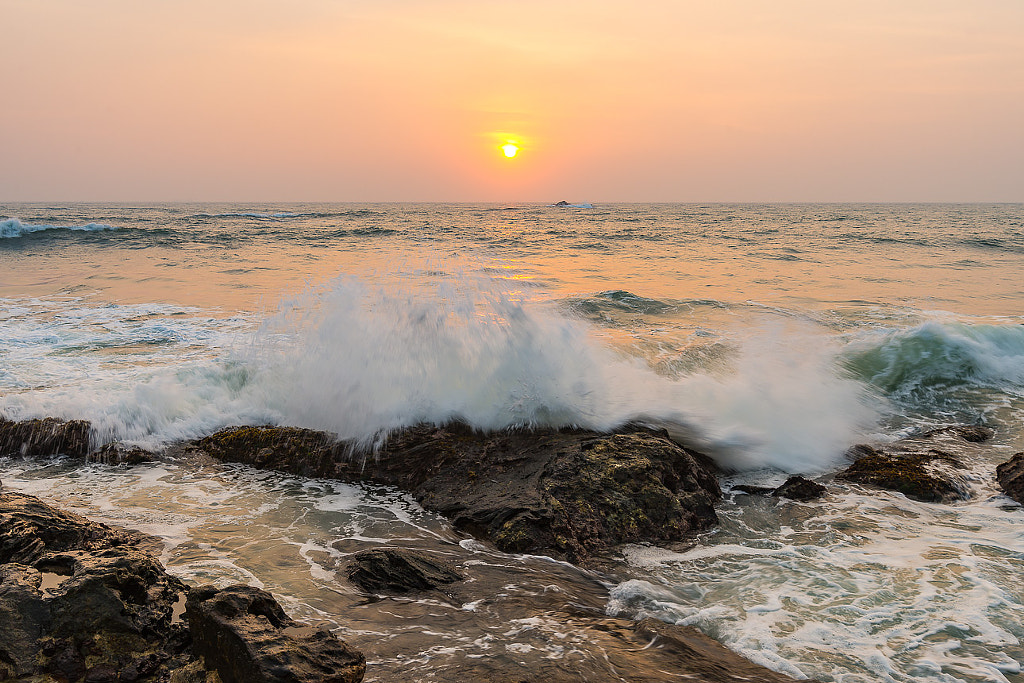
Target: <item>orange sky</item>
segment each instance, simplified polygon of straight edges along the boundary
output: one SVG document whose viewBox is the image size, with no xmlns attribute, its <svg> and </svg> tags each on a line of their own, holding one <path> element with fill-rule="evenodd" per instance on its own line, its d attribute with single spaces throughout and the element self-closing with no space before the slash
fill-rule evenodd
<svg viewBox="0 0 1024 683">
<path fill-rule="evenodd" d="M 555 201 L 1024 201 L 1024 3 L 1019 0 L 857 0 L 646 0 L 641 3 L 455 0 L 174 0 L 0 0 L 5 56 L 0 62 L 0 201 Z M 522 150 L 507 160 L 499 147 L 512 139 Z"/>
</svg>

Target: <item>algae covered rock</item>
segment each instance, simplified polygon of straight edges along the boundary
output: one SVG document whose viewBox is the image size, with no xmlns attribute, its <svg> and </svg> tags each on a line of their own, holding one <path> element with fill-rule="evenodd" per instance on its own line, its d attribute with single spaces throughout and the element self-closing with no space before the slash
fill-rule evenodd
<svg viewBox="0 0 1024 683">
<path fill-rule="evenodd" d="M 710 460 L 673 442 L 665 431 L 632 425 L 610 434 L 574 429 L 526 429 L 481 433 L 455 422 L 442 427 L 422 426 L 397 431 L 377 452 L 358 454 L 353 445 L 333 442 L 327 433 L 276 427 L 247 427 L 225 430 L 197 442 L 196 447 L 215 457 L 298 474 L 391 484 L 411 492 L 424 507 L 447 516 L 457 528 L 493 542 L 499 549 L 511 552 L 552 552 L 578 562 L 618 544 L 636 542 L 664 543 L 685 539 L 718 523 L 713 505 L 722 497 Z"/>
<path fill-rule="evenodd" d="M 837 478 L 897 491 L 911 498 L 926 502 L 950 502 L 969 499 L 972 494 L 969 469 L 964 462 L 971 454 L 976 445 L 990 439 L 993 433 L 989 428 L 963 425 L 957 425 L 933 430 L 917 436 L 899 440 L 890 444 L 876 445 L 859 444 L 851 448 L 846 455 L 855 461 Z"/>
</svg>

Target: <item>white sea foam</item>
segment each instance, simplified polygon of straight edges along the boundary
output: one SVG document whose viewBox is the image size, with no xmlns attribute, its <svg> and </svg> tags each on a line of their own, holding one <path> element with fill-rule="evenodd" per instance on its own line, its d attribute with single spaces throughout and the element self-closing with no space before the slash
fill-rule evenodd
<svg viewBox="0 0 1024 683">
<path fill-rule="evenodd" d="M 54 225 L 44 224 L 40 225 L 26 224 L 15 218 L 11 218 L 0 221 L 0 239 L 20 237 L 27 234 L 51 230 L 64 230 L 93 232 L 100 231 L 110 231 L 118 229 L 109 225 L 91 222 L 83 225 Z"/>
<path fill-rule="evenodd" d="M 723 528 L 694 549 L 678 553 L 638 546 L 626 548 L 625 558 L 652 579 L 626 581 L 611 590 L 609 614 L 648 615 L 701 628 L 753 660 L 780 671 L 827 680 L 832 671 L 845 671 L 843 680 L 853 683 L 884 681 L 907 683 L 924 677 L 937 681 L 1007 681 L 1005 674 L 1019 672 L 1020 632 L 1015 626 L 1024 615 L 1020 586 L 1014 579 L 1024 558 L 1018 550 L 1024 540 L 1024 517 L 1007 515 L 998 496 L 961 506 L 945 506 L 916 502 L 895 494 L 864 495 L 849 489 L 832 491 L 829 504 L 799 510 L 793 504 L 765 500 L 760 512 L 756 503 L 722 506 Z"/>
</svg>

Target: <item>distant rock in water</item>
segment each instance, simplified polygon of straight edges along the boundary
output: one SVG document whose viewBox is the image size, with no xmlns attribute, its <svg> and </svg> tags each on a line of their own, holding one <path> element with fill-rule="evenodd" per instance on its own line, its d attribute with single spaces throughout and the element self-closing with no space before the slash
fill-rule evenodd
<svg viewBox="0 0 1024 683">
<path fill-rule="evenodd" d="M 396 548 L 375 548 L 354 554 L 347 570 L 348 579 L 367 592 L 391 592 L 404 593 L 437 589 L 463 579 L 455 569 L 446 563 L 434 559 L 422 553 Z"/>
<path fill-rule="evenodd" d="M 1024 453 L 1017 453 L 1008 461 L 999 465 L 996 471 L 997 480 L 1000 486 L 1007 495 L 1019 503 L 1024 504 Z"/>
<path fill-rule="evenodd" d="M 929 431 L 921 435 L 878 446 L 859 444 L 849 450 L 848 455 L 855 462 L 837 476 L 838 478 L 901 492 L 908 497 L 926 502 L 949 502 L 968 499 L 972 494 L 967 478 L 967 468 L 963 463 L 963 456 L 969 454 L 969 445 L 984 442 L 993 436 L 992 430 L 982 427 L 959 425 Z"/>
<path fill-rule="evenodd" d="M 588 203 L 571 203 L 564 200 L 561 200 L 549 206 L 560 208 L 593 208 L 593 205 Z"/>
<path fill-rule="evenodd" d="M 483 434 L 459 423 L 443 427 L 421 426 L 399 431 L 377 453 L 354 457 L 352 445 L 333 441 L 331 434 L 290 428 L 244 427 L 225 430 L 196 442 L 195 446 L 215 458 L 308 476 L 371 481 L 394 485 L 411 492 L 424 507 L 447 516 L 457 528 L 490 541 L 505 552 L 556 553 L 576 563 L 618 544 L 637 542 L 666 543 L 690 537 L 718 523 L 713 505 L 722 497 L 713 466 L 708 458 L 674 443 L 664 431 L 634 425 L 609 434 L 567 429 L 512 430 Z"/>
</svg>

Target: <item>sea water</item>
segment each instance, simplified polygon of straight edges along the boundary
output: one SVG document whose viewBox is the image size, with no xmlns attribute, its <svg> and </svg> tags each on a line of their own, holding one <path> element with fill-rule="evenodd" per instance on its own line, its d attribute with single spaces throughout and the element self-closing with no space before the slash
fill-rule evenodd
<svg viewBox="0 0 1024 683">
<path fill-rule="evenodd" d="M 126 470 L 54 459 L 0 461 L 0 480 L 93 517 L 138 528 L 164 538 L 168 568 L 191 582 L 266 586 L 297 616 L 326 621 L 371 654 L 371 672 L 433 670 L 465 657 L 568 657 L 574 650 L 564 624 L 516 612 L 518 601 L 552 587 L 616 616 L 648 616 L 696 626 L 742 654 L 779 671 L 829 681 L 1022 681 L 1024 512 L 994 485 L 994 467 L 1024 447 L 1024 205 L 600 205 L 575 207 L 528 205 L 0 205 L 0 414 L 10 419 L 52 416 L 92 420 L 97 442 L 115 439 L 156 449 L 236 424 L 282 424 L 324 429 L 372 447 L 401 425 L 462 419 L 484 430 L 519 425 L 575 425 L 604 430 L 635 418 L 664 425 L 678 438 L 708 453 L 728 470 L 720 526 L 687 550 L 630 545 L 611 558 L 613 570 L 597 575 L 538 558 L 505 556 L 461 536 L 400 492 L 172 459 Z M 972 499 L 938 506 L 831 480 L 854 442 L 889 440 L 953 422 L 989 425 L 997 437 L 972 455 Z M 524 577 L 516 587 L 498 586 L 467 606 L 408 600 L 401 619 L 359 597 L 339 573 L 347 554 L 385 542 L 428 548 L 464 563 L 512 568 Z M 791 472 L 817 477 L 831 486 L 829 496 L 809 505 L 730 492 L 735 483 L 778 484 Z M 373 654 L 383 629 L 392 643 Z M 437 625 L 425 636 L 417 613 Z"/>
</svg>

